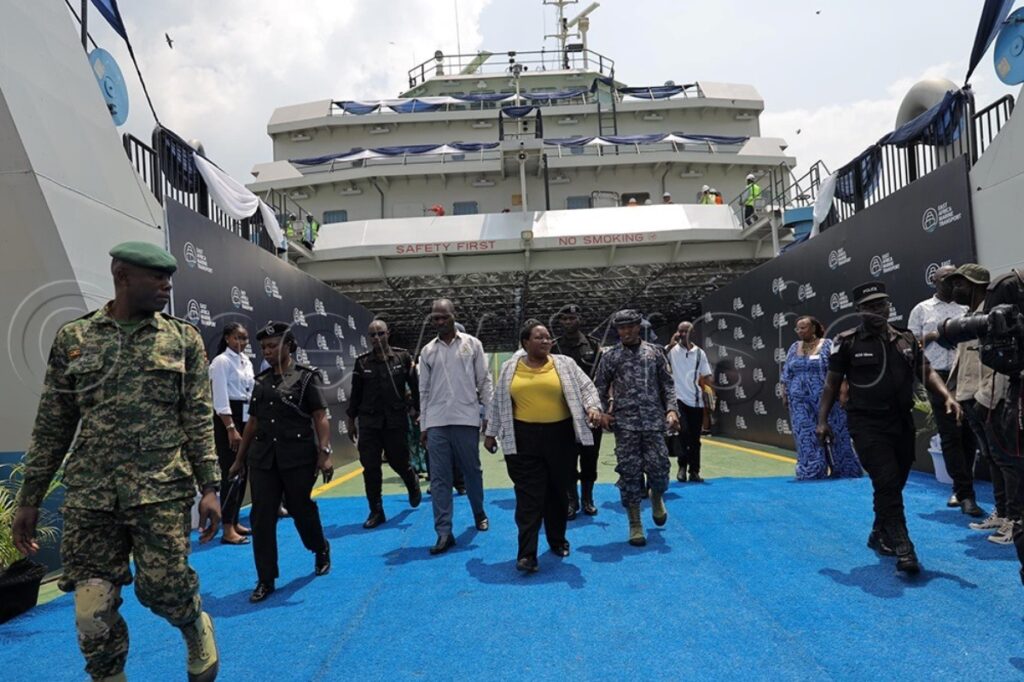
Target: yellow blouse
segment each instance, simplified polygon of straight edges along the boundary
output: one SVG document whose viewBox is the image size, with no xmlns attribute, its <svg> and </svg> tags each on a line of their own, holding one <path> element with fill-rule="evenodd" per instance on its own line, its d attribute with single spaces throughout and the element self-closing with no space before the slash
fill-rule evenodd
<svg viewBox="0 0 1024 682">
<path fill-rule="evenodd" d="M 513 405 L 513 416 L 515 420 L 531 423 L 554 423 L 571 418 L 570 410 L 565 400 L 561 384 L 553 360 L 549 357 L 545 365 L 537 369 L 531 368 L 521 360 L 518 363 L 510 387 L 510 392 Z"/>
</svg>

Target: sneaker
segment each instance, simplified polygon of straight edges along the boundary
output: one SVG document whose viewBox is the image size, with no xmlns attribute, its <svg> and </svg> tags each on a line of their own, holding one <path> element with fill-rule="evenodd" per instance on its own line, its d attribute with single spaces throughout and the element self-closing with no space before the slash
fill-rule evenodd
<svg viewBox="0 0 1024 682">
<path fill-rule="evenodd" d="M 997 511 L 993 511 L 987 518 L 982 521 L 969 523 L 969 528 L 973 530 L 983 531 L 986 530 L 996 530 L 1002 527 L 1006 520 L 998 515 Z"/>
<path fill-rule="evenodd" d="M 1003 523 L 996 532 L 986 538 L 990 542 L 1002 545 L 1009 545 L 1013 544 L 1013 522 L 1009 520 L 1004 520 Z"/>
</svg>

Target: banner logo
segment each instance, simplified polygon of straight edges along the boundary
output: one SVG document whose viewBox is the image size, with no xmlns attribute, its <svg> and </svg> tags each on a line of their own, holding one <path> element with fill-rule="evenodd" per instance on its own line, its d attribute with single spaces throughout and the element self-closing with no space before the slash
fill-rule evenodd
<svg viewBox="0 0 1024 682">
<path fill-rule="evenodd" d="M 724 400 L 720 399 L 718 404 L 720 412 L 727 415 L 730 411 L 728 403 Z"/>
<path fill-rule="evenodd" d="M 771 285 L 771 289 L 772 293 L 777 295 L 786 290 L 787 286 L 785 279 L 782 277 L 778 277 L 773 279 Z"/>
<path fill-rule="evenodd" d="M 213 273 L 213 269 L 209 266 L 207 258 L 203 249 L 195 246 L 192 242 L 185 242 L 183 249 L 183 256 L 187 266 L 191 269 L 198 269 L 204 272 Z"/>
<path fill-rule="evenodd" d="M 773 319 L 772 323 L 774 328 L 781 329 L 786 323 L 786 314 L 781 312 L 773 314 Z"/>
<path fill-rule="evenodd" d="M 853 305 L 845 292 L 836 292 L 830 295 L 830 308 L 833 313 L 839 312 L 841 310 L 849 308 Z"/>
<path fill-rule="evenodd" d="M 847 254 L 844 248 L 840 248 L 830 251 L 828 258 L 828 266 L 831 270 L 835 270 L 851 262 L 851 258 Z"/>
<path fill-rule="evenodd" d="M 784 384 L 780 382 L 775 384 L 774 393 L 776 398 L 781 399 L 784 394 Z"/>
<path fill-rule="evenodd" d="M 742 300 L 739 296 L 733 299 L 732 305 L 733 311 L 738 311 L 743 309 L 744 305 Z"/>
<path fill-rule="evenodd" d="M 740 327 L 735 327 L 733 330 L 733 336 L 734 340 L 740 340 L 745 338 L 745 335 Z"/>
<path fill-rule="evenodd" d="M 798 301 L 804 302 L 815 297 L 816 293 L 810 283 L 798 285 Z"/>
<path fill-rule="evenodd" d="M 719 330 L 723 330 L 727 329 L 727 320 L 724 318 L 720 318 L 718 321 L 717 327 Z"/>
<path fill-rule="evenodd" d="M 191 298 L 186 305 L 186 319 L 193 324 L 197 326 L 213 327 L 217 325 L 213 320 L 207 305 Z"/>
<path fill-rule="evenodd" d="M 297 308 L 293 308 L 293 324 L 303 326 L 309 326 L 305 318 L 304 312 L 300 309 L 296 307 Z"/>
<path fill-rule="evenodd" d="M 350 357 L 354 359 L 358 357 L 358 354 L 356 350 L 355 346 L 351 345 L 349 347 L 349 353 Z"/>
<path fill-rule="evenodd" d="M 962 213 L 956 212 L 949 204 L 949 202 L 945 202 L 934 208 L 927 208 L 924 212 L 922 216 L 921 224 L 924 231 L 929 233 L 933 232 L 938 228 L 957 222 L 961 219 Z"/>
<path fill-rule="evenodd" d="M 340 420 L 337 422 L 338 426 L 338 431 L 340 435 L 345 435 L 348 433 L 347 424 L 346 420 Z"/>
<path fill-rule="evenodd" d="M 337 398 L 337 402 L 342 403 L 346 401 L 347 399 L 346 393 L 343 388 L 339 386 L 337 390 L 336 396 Z"/>
<path fill-rule="evenodd" d="M 720 358 L 724 358 L 729 357 L 729 353 L 727 348 L 723 345 L 718 345 L 718 354 Z"/>
<path fill-rule="evenodd" d="M 751 341 L 751 346 L 753 350 L 760 350 L 765 348 L 764 342 L 761 336 L 754 336 Z"/>
<path fill-rule="evenodd" d="M 761 305 L 762 304 L 753 304 L 751 307 L 751 315 L 752 319 L 757 319 L 761 317 L 765 314 Z"/>
<path fill-rule="evenodd" d="M 747 396 L 746 395 L 744 390 L 742 386 L 737 385 L 735 389 L 735 395 L 736 399 L 741 400 L 745 400 Z"/>
<path fill-rule="evenodd" d="M 738 414 L 735 421 L 737 429 L 742 430 L 747 430 L 747 425 L 743 416 Z"/>
<path fill-rule="evenodd" d="M 340 340 L 345 338 L 342 326 L 336 322 L 334 325 L 334 335 Z"/>
<path fill-rule="evenodd" d="M 900 264 L 896 263 L 888 251 L 880 255 L 873 256 L 870 260 L 869 267 L 869 271 L 872 276 L 877 277 L 883 274 L 887 274 L 900 270 Z"/>
<path fill-rule="evenodd" d="M 324 316 L 326 315 L 325 307 L 323 303 L 319 298 L 314 298 L 314 314 Z"/>
<path fill-rule="evenodd" d="M 282 297 L 279 291 L 277 283 L 268 276 L 264 280 L 264 290 L 267 296 L 273 298 L 280 300 Z"/>
<path fill-rule="evenodd" d="M 320 333 L 316 333 L 316 342 L 318 350 L 325 351 L 329 350 L 328 344 L 326 338 Z"/>
<path fill-rule="evenodd" d="M 338 370 L 343 372 L 346 367 L 342 353 L 338 353 L 335 358 L 335 364 Z"/>
<path fill-rule="evenodd" d="M 775 363 L 780 364 L 785 362 L 787 354 L 787 350 L 783 348 L 779 347 L 775 348 L 773 356 Z"/>
<path fill-rule="evenodd" d="M 735 366 L 735 369 L 745 369 L 746 366 L 744 358 L 741 356 L 736 358 L 734 366 Z"/>
<path fill-rule="evenodd" d="M 929 207 L 923 212 L 921 224 L 924 231 L 931 233 L 939 226 L 939 217 L 938 212 L 936 209 Z"/>
<path fill-rule="evenodd" d="M 763 402 L 759 400 L 754 400 L 753 412 L 757 415 L 764 416 L 768 414 L 768 412 Z"/>
<path fill-rule="evenodd" d="M 752 376 L 752 380 L 757 383 L 764 383 L 766 380 L 766 378 L 762 368 L 758 367 L 753 370 Z"/>
<path fill-rule="evenodd" d="M 298 364 L 309 365 L 309 360 L 307 352 L 302 348 L 298 348 L 296 351 L 296 361 Z"/>
<path fill-rule="evenodd" d="M 253 308 L 245 291 L 237 286 L 232 286 L 230 295 L 232 304 L 236 309 L 242 309 L 249 312 L 253 311 Z"/>
<path fill-rule="evenodd" d="M 793 435 L 787 420 L 782 418 L 778 418 L 776 422 L 776 427 L 778 434 L 783 435 Z"/>
<path fill-rule="evenodd" d="M 368 347 L 367 340 L 365 336 L 361 336 L 360 338 L 360 342 L 363 349 L 367 349 Z"/>
<path fill-rule="evenodd" d="M 356 328 L 356 323 L 354 318 L 351 314 L 348 317 L 348 321 L 349 327 L 353 330 L 357 329 Z"/>
</svg>

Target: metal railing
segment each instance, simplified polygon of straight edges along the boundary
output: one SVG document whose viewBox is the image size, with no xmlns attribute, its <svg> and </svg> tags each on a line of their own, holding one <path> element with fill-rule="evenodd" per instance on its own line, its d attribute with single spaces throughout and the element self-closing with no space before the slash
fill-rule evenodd
<svg viewBox="0 0 1024 682">
<path fill-rule="evenodd" d="M 553 155 L 558 158 L 619 156 L 634 154 L 638 155 L 663 152 L 679 153 L 686 152 L 737 154 L 743 147 L 745 143 L 727 144 L 705 141 L 682 142 L 665 142 L 653 144 L 617 144 L 582 146 L 555 145 L 557 152 Z"/>
<path fill-rule="evenodd" d="M 277 251 L 278 245 L 273 243 L 263 225 L 262 215 L 259 211 L 249 218 L 238 220 L 225 213 L 210 198 L 204 181 L 195 166 L 191 156 L 193 148 L 171 131 L 159 127 L 154 131 L 151 145 L 126 132 L 122 137 L 122 142 L 130 162 L 161 205 L 169 198 L 206 217 L 224 229 L 273 253 Z M 298 224 L 304 224 L 308 212 L 282 192 L 270 191 L 260 197 L 274 210 L 283 231 L 291 215 Z"/>
<path fill-rule="evenodd" d="M 444 164 L 467 162 L 501 161 L 503 152 L 499 149 L 492 149 L 475 152 L 406 154 L 395 156 L 389 156 L 350 160 L 336 159 L 320 164 L 309 166 L 302 166 L 301 173 L 305 175 L 361 168 L 400 166 L 435 163 Z"/>
<path fill-rule="evenodd" d="M 965 154 L 973 166 L 1013 114 L 1014 97 L 1006 95 L 976 113 L 972 94 L 952 114 L 960 123 L 947 144 L 932 144 L 927 141 L 950 137 L 948 121 L 937 120 L 921 132 L 918 141 L 903 147 L 887 144 L 873 146 L 837 172 L 843 175 L 839 182 L 843 189 L 835 198 L 828 218 L 821 228 L 825 229 L 844 220 L 890 196 L 922 177 Z M 746 188 L 730 202 L 740 219 L 748 224 L 755 223 L 772 210 L 813 204 L 824 174 L 829 175 L 827 168 L 819 160 L 799 181 L 790 183 L 787 179 L 791 174 L 785 165 L 756 173 L 755 181 L 761 188 L 761 197 L 754 202 L 753 216 L 749 215 L 746 206 L 750 190 Z"/>
<path fill-rule="evenodd" d="M 538 51 L 511 51 L 500 53 L 483 52 L 470 54 L 444 55 L 440 54 L 415 66 L 408 71 L 409 88 L 412 89 L 427 82 L 430 78 L 460 75 L 489 75 L 512 74 L 513 65 L 521 65 L 526 72 L 578 70 L 596 71 L 603 76 L 614 78 L 614 60 L 588 49 L 577 51 L 551 51 L 542 49 Z"/>
</svg>

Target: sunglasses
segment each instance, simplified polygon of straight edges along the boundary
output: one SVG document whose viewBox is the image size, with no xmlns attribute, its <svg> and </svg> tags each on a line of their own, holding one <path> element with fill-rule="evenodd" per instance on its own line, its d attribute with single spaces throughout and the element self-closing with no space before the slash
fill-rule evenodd
<svg viewBox="0 0 1024 682">
<path fill-rule="evenodd" d="M 378 332 L 370 332 L 369 331 L 368 336 L 372 338 L 375 337 L 383 337 L 387 335 L 387 331 L 380 331 Z"/>
</svg>

